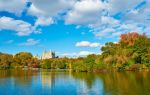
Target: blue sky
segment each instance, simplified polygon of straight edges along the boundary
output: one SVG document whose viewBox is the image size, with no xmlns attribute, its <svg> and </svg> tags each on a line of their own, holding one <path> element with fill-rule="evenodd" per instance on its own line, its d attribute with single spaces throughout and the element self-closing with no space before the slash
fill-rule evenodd
<svg viewBox="0 0 150 95">
<path fill-rule="evenodd" d="M 0 52 L 2 52 L 14 54 L 21 51 L 25 51 L 30 52 L 36 55 L 36 54 L 41 55 L 44 50 L 51 50 L 55 51 L 57 55 L 62 56 L 83 56 L 94 53 L 97 54 L 101 52 L 99 48 L 107 42 L 116 42 L 119 40 L 119 36 L 123 33 L 132 32 L 146 33 L 149 37 L 150 33 L 149 34 L 150 29 L 149 27 L 150 23 L 150 0 L 10 0 L 0 0 Z"/>
</svg>

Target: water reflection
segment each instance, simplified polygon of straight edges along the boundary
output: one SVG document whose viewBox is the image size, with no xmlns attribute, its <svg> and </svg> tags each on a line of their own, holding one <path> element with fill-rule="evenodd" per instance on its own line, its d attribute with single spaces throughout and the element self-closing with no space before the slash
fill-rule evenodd
<svg viewBox="0 0 150 95">
<path fill-rule="evenodd" d="M 5 83 L 7 83 L 8 79 L 11 83 L 15 84 L 13 83 L 17 83 L 17 85 L 26 85 L 31 84 L 32 78 L 32 77 L 37 75 L 38 74 L 34 71 L 30 71 L 29 69 L 29 71 L 17 70 L 1 70 L 0 73 L 0 80 L 1 78 L 0 85 L 1 85 Z"/>
<path fill-rule="evenodd" d="M 102 76 L 100 77 L 103 81 L 105 85 L 104 84 L 105 92 L 112 95 L 150 95 L 149 90 L 150 92 L 150 76 L 149 72 L 125 72 L 123 73 L 113 73 L 104 75 L 100 75 Z"/>
<path fill-rule="evenodd" d="M 57 72 L 46 70 L 41 71 L 37 71 L 11 70 L 0 70 L 0 95 L 149 95 L 150 87 L 150 73 L 148 72 L 121 72 L 103 73 L 99 73 L 95 74 L 91 73 L 85 73 Z"/>
<path fill-rule="evenodd" d="M 54 87 L 55 83 L 55 72 L 44 71 L 40 72 L 40 73 L 42 85 L 43 89 L 45 87 L 52 88 L 53 85 Z"/>
</svg>

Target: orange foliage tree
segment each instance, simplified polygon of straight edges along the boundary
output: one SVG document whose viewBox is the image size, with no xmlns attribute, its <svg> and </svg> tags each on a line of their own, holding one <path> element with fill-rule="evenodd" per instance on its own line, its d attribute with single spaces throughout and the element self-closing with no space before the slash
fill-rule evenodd
<svg viewBox="0 0 150 95">
<path fill-rule="evenodd" d="M 144 34 L 146 33 L 140 34 L 136 32 L 130 32 L 126 34 L 123 34 L 120 36 L 121 40 L 120 38 L 120 43 L 124 43 L 128 45 L 129 46 L 133 46 L 135 42 L 138 38 L 142 37 L 146 38 L 146 34 Z"/>
</svg>

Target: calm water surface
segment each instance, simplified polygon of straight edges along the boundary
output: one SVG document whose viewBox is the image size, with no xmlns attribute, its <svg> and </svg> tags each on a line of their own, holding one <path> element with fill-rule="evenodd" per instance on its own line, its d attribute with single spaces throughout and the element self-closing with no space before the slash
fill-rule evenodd
<svg viewBox="0 0 150 95">
<path fill-rule="evenodd" d="M 41 71 L 34 71 L 14 70 L 0 70 L 0 95 L 150 95 L 150 72 L 124 72 L 104 73 L 99 73 L 95 74 L 91 73 L 79 73 L 63 72 L 45 71 L 47 70 Z"/>
</svg>

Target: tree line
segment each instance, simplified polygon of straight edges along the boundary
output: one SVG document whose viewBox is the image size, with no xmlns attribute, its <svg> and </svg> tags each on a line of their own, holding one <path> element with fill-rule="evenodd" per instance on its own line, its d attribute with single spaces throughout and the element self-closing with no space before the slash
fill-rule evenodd
<svg viewBox="0 0 150 95">
<path fill-rule="evenodd" d="M 147 37 L 146 34 L 140 34 L 136 32 L 128 32 L 130 33 L 120 35 L 120 39 L 119 42 L 115 43 L 111 42 L 106 43 L 101 49 L 101 52 L 103 52 L 99 55 L 92 54 L 87 56 L 88 57 L 69 58 L 65 57 L 66 58 L 58 58 L 41 60 L 34 57 L 31 53 L 25 52 L 21 52 L 14 55 L 2 53 L 0 53 L 0 69 L 17 68 L 29 67 L 34 68 L 53 69 L 70 69 L 74 71 L 96 72 L 100 71 L 108 70 L 134 70 L 148 68 L 150 65 L 150 38 Z"/>
<path fill-rule="evenodd" d="M 40 63 L 40 60 L 36 59 L 38 58 L 32 57 L 34 56 L 30 53 L 26 52 L 21 52 L 19 53 L 18 53 L 15 55 L 8 54 L 4 53 L 0 53 L 0 69 L 4 69 L 15 68 L 23 68 L 25 66 L 36 68 L 38 68 Z"/>
</svg>

